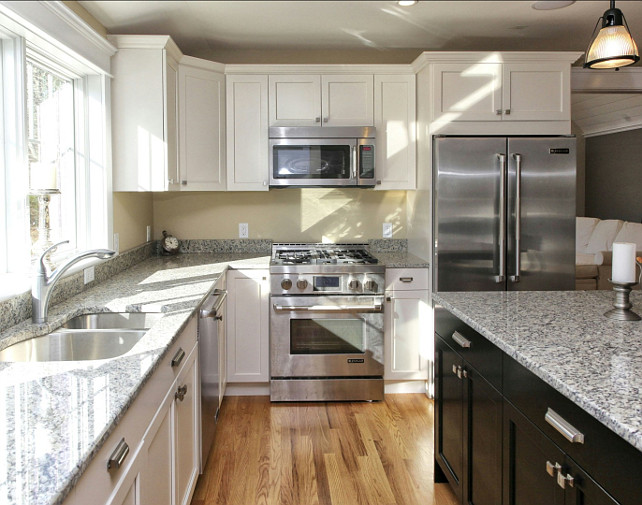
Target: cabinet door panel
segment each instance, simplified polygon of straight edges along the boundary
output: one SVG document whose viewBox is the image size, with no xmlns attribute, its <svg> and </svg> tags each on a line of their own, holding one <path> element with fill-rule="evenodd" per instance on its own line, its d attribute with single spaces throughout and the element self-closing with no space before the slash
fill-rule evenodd
<svg viewBox="0 0 642 505">
<path fill-rule="evenodd" d="M 573 461 L 568 457 L 566 463 L 563 467 L 563 473 L 573 478 L 572 486 L 567 483 L 565 489 L 566 498 L 565 505 L 617 505 L 618 503 L 600 486 Z"/>
<path fill-rule="evenodd" d="M 463 398 L 463 381 L 453 372 L 453 368 L 461 367 L 464 361 L 436 335 L 435 370 L 435 392 L 436 402 L 435 425 L 435 457 L 445 474 L 458 497 L 461 501 L 463 486 Z"/>
<path fill-rule="evenodd" d="M 194 191 L 216 191 L 225 190 L 225 119 L 224 74 L 210 70 L 181 65 L 179 71 L 180 107 L 179 111 L 180 145 L 180 168 L 181 190 Z"/>
<path fill-rule="evenodd" d="M 152 186 L 162 188 L 168 178 L 168 186 L 177 189 L 179 182 L 178 159 L 178 65 L 176 61 L 168 55 L 165 55 L 165 66 L 166 92 L 165 125 L 166 157 L 166 174 L 157 171 L 153 174 L 158 179 Z"/>
<path fill-rule="evenodd" d="M 142 471 L 143 475 L 141 491 L 143 503 L 159 505 L 171 505 L 172 501 L 172 439 L 171 404 L 169 401 L 164 410 L 159 413 L 155 424 L 150 428 L 145 445 L 147 449 L 147 461 Z"/>
<path fill-rule="evenodd" d="M 416 189 L 416 174 L 415 89 L 415 75 L 376 75 L 375 80 L 375 127 L 377 132 L 376 177 L 382 184 L 377 184 L 376 189 L 384 190 L 393 189 L 400 189 L 409 190 Z"/>
<path fill-rule="evenodd" d="M 323 75 L 322 80 L 322 96 L 323 124 L 329 126 L 373 126 L 374 118 L 373 75 Z"/>
<path fill-rule="evenodd" d="M 503 64 L 503 84 L 502 88 L 503 100 L 504 120 L 522 121 L 545 120 L 570 120 L 570 69 L 567 63 L 552 63 L 544 64 L 530 63 L 528 64 Z"/>
<path fill-rule="evenodd" d="M 269 104 L 270 126 L 321 126 L 321 106 L 320 75 L 279 75 L 277 76 L 269 76 Z"/>
<path fill-rule="evenodd" d="M 503 505 L 564 505 L 564 494 L 562 488 L 558 486 L 556 479 L 557 472 L 551 468 L 552 476 L 547 471 L 547 463 L 554 466 L 563 464 L 564 453 L 558 448 L 525 417 L 514 408 L 509 402 L 505 401 L 504 405 L 503 484 Z"/>
<path fill-rule="evenodd" d="M 384 378 L 400 380 L 427 380 L 427 360 L 429 356 L 428 350 L 433 347 L 432 334 L 430 333 L 428 295 L 428 291 L 406 291 L 404 292 L 391 292 L 387 298 L 389 306 L 385 314 L 386 318 L 385 353 L 385 367 Z"/>
<path fill-rule="evenodd" d="M 491 63 L 470 63 L 454 64 L 434 64 L 434 108 L 433 116 L 434 120 L 451 121 L 498 121 L 502 120 L 501 111 L 501 82 L 502 68 L 501 64 Z"/>
<path fill-rule="evenodd" d="M 264 75 L 227 75 L 226 80 L 226 90 L 227 182 L 227 191 L 247 191 L 268 190 L 269 169 L 268 164 L 268 78 Z"/>
<path fill-rule="evenodd" d="M 472 505 L 497 505 L 501 503 L 502 485 L 502 447 L 503 399 L 500 393 L 495 389 L 475 371 L 468 369 L 467 391 L 468 415 L 467 423 L 468 429 L 466 461 L 468 465 L 468 471 L 465 486 L 466 503 Z"/>
</svg>

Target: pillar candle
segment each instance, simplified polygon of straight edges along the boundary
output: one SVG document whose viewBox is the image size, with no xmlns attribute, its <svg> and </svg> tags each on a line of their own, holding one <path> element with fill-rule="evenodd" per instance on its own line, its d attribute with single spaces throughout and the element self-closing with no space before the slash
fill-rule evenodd
<svg viewBox="0 0 642 505">
<path fill-rule="evenodd" d="M 632 243 L 617 242 L 613 244 L 612 269 L 612 281 L 615 283 L 636 283 L 636 269 L 635 264 L 636 244 Z"/>
</svg>

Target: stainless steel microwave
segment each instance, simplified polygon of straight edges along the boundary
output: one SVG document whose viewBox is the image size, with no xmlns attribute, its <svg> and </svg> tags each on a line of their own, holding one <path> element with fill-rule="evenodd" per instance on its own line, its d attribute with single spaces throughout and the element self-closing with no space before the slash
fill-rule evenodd
<svg viewBox="0 0 642 505">
<path fill-rule="evenodd" d="M 269 132 L 269 149 L 270 187 L 375 187 L 375 128 L 371 127 L 270 127 Z"/>
</svg>

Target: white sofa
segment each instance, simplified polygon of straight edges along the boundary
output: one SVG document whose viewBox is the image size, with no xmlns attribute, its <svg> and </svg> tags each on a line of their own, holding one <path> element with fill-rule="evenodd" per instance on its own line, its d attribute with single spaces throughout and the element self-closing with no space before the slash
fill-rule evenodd
<svg viewBox="0 0 642 505">
<path fill-rule="evenodd" d="M 642 223 L 635 223 L 618 220 L 601 220 L 596 218 L 582 217 L 576 217 L 576 289 L 581 290 L 609 289 L 613 288 L 608 280 L 611 276 L 612 256 L 612 246 L 614 242 L 629 242 L 637 244 L 638 256 L 642 255 Z M 634 289 L 640 289 L 639 285 Z"/>
</svg>

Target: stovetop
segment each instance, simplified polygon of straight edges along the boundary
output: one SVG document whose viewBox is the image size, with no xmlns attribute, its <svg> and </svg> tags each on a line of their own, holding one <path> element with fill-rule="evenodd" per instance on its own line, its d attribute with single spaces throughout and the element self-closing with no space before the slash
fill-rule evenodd
<svg viewBox="0 0 642 505">
<path fill-rule="evenodd" d="M 271 263 L 273 265 L 376 265 L 379 261 L 368 253 L 365 244 L 273 244 Z"/>
</svg>

